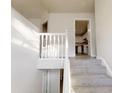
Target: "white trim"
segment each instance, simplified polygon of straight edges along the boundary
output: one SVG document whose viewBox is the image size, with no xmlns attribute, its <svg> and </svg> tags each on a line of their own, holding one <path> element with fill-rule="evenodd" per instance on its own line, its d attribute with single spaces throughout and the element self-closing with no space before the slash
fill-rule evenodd
<svg viewBox="0 0 124 93">
<path fill-rule="evenodd" d="M 101 60 L 102 61 L 102 65 L 104 65 L 107 69 L 107 74 L 112 77 L 112 71 L 109 66 L 106 60 L 102 57 L 97 56 L 96 58 Z"/>
<path fill-rule="evenodd" d="M 70 70 L 70 61 L 68 59 L 64 64 L 64 74 L 63 87 L 63 93 L 71 93 L 71 83 Z"/>
<path fill-rule="evenodd" d="M 66 60 L 47 60 L 43 59 L 45 60 L 38 60 L 37 63 L 37 67 L 36 65 L 37 69 L 63 69 L 64 67 L 64 62 L 66 62 Z"/>
</svg>

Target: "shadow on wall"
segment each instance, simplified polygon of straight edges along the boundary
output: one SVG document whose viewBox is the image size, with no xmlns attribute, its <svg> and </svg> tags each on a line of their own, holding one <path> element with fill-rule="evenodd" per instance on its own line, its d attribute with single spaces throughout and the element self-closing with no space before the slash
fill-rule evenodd
<svg viewBox="0 0 124 93">
<path fill-rule="evenodd" d="M 39 38 L 37 37 L 40 37 L 36 34 L 38 33 L 36 32 L 32 29 L 27 27 L 27 26 L 17 19 L 15 18 L 13 18 L 12 21 L 12 41 L 11 39 L 12 43 L 16 44 L 20 46 L 22 46 L 26 48 L 31 49 L 38 52 Z"/>
<path fill-rule="evenodd" d="M 27 23 L 26 19 L 25 19 L 20 15 L 16 12 L 12 10 L 12 21 L 11 26 L 12 24 L 11 35 L 11 64 L 12 70 L 11 68 L 12 74 L 11 73 L 12 79 L 12 93 L 42 93 L 41 86 L 42 88 L 42 72 L 36 69 L 36 65 L 38 60 L 39 40 L 38 36 L 37 35 L 37 31 L 36 33 L 34 28 L 28 23 Z"/>
</svg>

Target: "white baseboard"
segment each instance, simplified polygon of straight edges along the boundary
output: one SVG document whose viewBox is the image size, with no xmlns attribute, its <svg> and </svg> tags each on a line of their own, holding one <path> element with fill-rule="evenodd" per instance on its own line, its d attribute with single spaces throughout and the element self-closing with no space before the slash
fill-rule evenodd
<svg viewBox="0 0 124 93">
<path fill-rule="evenodd" d="M 91 55 L 91 57 L 96 57 L 96 55 Z"/>
<path fill-rule="evenodd" d="M 101 60 L 102 61 L 102 65 L 104 65 L 107 69 L 107 74 L 112 77 L 112 72 L 108 64 L 104 58 L 102 57 L 97 56 L 96 58 Z"/>
</svg>

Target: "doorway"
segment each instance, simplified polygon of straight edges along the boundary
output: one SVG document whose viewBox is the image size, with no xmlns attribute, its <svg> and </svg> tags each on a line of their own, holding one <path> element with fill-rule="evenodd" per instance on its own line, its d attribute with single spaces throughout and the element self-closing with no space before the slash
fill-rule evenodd
<svg viewBox="0 0 124 93">
<path fill-rule="evenodd" d="M 75 20 L 75 55 L 78 56 L 86 56 L 90 55 L 90 45 L 89 40 L 90 42 L 89 31 L 89 20 Z"/>
<path fill-rule="evenodd" d="M 43 33 L 47 33 L 48 31 L 47 32 L 48 28 L 48 22 L 46 20 L 46 22 L 42 24 L 42 27 Z"/>
</svg>

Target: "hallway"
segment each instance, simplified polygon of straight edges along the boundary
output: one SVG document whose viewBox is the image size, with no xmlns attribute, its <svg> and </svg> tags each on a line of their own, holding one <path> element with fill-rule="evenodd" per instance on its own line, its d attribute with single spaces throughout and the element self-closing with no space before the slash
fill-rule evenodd
<svg viewBox="0 0 124 93">
<path fill-rule="evenodd" d="M 72 93 L 111 93 L 112 91 L 112 81 L 110 76 L 108 75 L 107 74 L 106 69 L 102 64 L 100 60 L 95 60 L 97 59 L 86 56 L 78 56 L 75 58 L 70 58 L 71 73 L 71 77 Z"/>
</svg>

